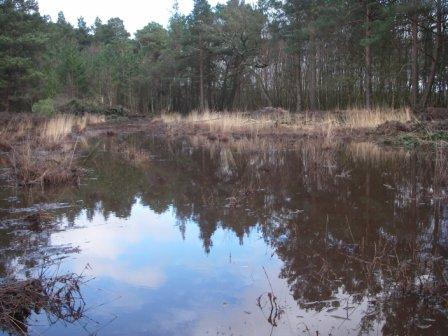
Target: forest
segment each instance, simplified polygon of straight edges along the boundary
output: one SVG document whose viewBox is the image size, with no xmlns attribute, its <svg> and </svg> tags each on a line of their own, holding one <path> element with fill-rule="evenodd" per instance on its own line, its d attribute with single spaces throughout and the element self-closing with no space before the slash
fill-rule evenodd
<svg viewBox="0 0 448 336">
<path fill-rule="evenodd" d="M 189 112 L 193 110 L 240 111 L 252 110 L 265 106 L 274 106 L 294 111 L 384 107 L 389 108 L 411 107 L 415 111 L 423 111 L 427 107 L 446 107 L 448 103 L 448 36 L 447 25 L 448 3 L 444 0 L 261 0 L 254 6 L 242 0 L 230 0 L 213 8 L 206 0 L 195 0 L 192 12 L 187 15 L 181 13 L 175 2 L 167 28 L 152 21 L 131 36 L 120 18 L 110 18 L 106 23 L 97 18 L 91 27 L 80 16 L 77 26 L 70 25 L 61 11 L 55 22 L 39 13 L 38 1 L 32 0 L 0 0 L 0 110 L 10 112 L 40 111 L 49 114 L 68 105 L 96 111 L 113 108 L 130 111 L 136 114 L 153 114 L 163 111 Z"/>
<path fill-rule="evenodd" d="M 77 1 L 47 1 L 65 10 L 50 18 L 44 0 L 0 0 L 0 335 L 146 335 L 155 336 L 242 335 L 249 336 L 272 335 L 448 335 L 448 0 L 207 0 L 91 1 L 86 9 Z M 137 23 L 141 13 L 162 20 L 156 13 L 169 2 L 165 24 L 144 19 L 141 29 L 128 32 L 129 23 Z M 123 16 L 108 18 L 100 5 L 111 5 Z M 76 18 L 73 2 L 91 19 Z"/>
</svg>

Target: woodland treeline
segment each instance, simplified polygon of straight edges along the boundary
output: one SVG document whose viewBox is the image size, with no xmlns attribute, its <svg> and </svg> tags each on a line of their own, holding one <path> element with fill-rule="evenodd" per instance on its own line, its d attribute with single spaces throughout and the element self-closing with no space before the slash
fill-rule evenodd
<svg viewBox="0 0 448 336">
<path fill-rule="evenodd" d="M 75 99 L 109 107 L 118 105 L 139 113 L 153 113 L 163 110 L 187 112 L 194 109 L 245 110 L 268 105 L 282 107 L 293 111 L 339 109 L 358 107 L 394 107 L 411 106 L 417 110 L 430 106 L 448 106 L 447 0 L 261 0 L 255 5 L 235 0 L 213 7 L 205 0 L 194 0 L 194 10 L 188 15 L 181 14 L 175 3 L 168 27 L 152 22 L 131 36 L 120 18 L 111 18 L 106 23 L 98 19 L 90 27 L 82 17 L 74 27 L 60 13 L 55 23 L 39 13 L 38 4 L 35 0 L 0 0 L 0 111 L 29 111 L 35 103 L 44 100 L 57 104 Z"/>
</svg>

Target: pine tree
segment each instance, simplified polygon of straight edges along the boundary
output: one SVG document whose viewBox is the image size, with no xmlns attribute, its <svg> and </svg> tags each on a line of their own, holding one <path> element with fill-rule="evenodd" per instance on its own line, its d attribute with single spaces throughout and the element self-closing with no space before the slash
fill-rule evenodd
<svg viewBox="0 0 448 336">
<path fill-rule="evenodd" d="M 44 21 L 38 12 L 38 7 L 36 2 L 31 0 L 2 0 L 0 3 L 0 84 L 1 108 L 7 111 L 12 110 L 29 109 L 32 104 L 38 97 L 39 85 L 36 84 L 43 79 L 43 74 L 39 69 L 39 62 L 45 49 L 46 36 L 44 32 Z"/>
</svg>

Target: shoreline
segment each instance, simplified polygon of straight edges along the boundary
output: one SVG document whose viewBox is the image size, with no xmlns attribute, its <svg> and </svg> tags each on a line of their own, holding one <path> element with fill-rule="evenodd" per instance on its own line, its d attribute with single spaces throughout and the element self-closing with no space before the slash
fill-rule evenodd
<svg viewBox="0 0 448 336">
<path fill-rule="evenodd" d="M 244 114 L 196 114 L 186 116 L 162 114 L 156 117 L 139 117 L 107 121 L 103 116 L 92 116 L 76 117 L 68 115 L 57 115 L 52 118 L 37 118 L 31 115 L 22 115 L 6 117 L 0 127 L 1 149 L 8 172 L 7 179 L 18 186 L 37 184 L 79 183 L 79 179 L 83 174 L 82 169 L 76 161 L 79 156 L 79 144 L 93 138 L 112 137 L 128 134 L 143 132 L 155 137 L 164 138 L 173 140 L 188 139 L 197 144 L 207 145 L 224 144 L 236 145 L 249 143 L 252 149 L 260 147 L 267 143 L 273 143 L 288 147 L 292 146 L 299 141 L 319 141 L 322 145 L 322 149 L 331 149 L 336 143 L 363 142 L 370 142 L 380 146 L 410 149 L 432 147 L 448 147 L 448 123 L 445 119 L 421 122 L 416 119 L 401 122 L 397 120 L 387 120 L 383 123 L 370 127 L 355 127 L 333 119 L 327 120 L 324 115 L 303 121 L 301 115 L 294 115 L 295 120 L 289 115 L 262 115 L 256 116 Z"/>
</svg>

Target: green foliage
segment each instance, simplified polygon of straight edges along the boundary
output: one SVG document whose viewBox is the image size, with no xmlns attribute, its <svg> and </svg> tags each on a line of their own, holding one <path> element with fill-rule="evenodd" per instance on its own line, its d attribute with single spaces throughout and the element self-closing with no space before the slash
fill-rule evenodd
<svg viewBox="0 0 448 336">
<path fill-rule="evenodd" d="M 403 135 L 395 139 L 394 144 L 398 146 L 402 146 L 406 148 L 411 149 L 422 144 L 433 144 L 439 142 L 448 142 L 448 132 L 444 131 L 438 131 L 436 132 L 424 133 L 409 134 Z"/>
<path fill-rule="evenodd" d="M 60 107 L 60 111 L 67 114 L 71 114 L 81 116 L 87 113 L 92 114 L 98 114 L 112 116 L 124 116 L 129 115 L 129 111 L 124 107 L 120 105 L 113 106 L 109 108 L 97 102 L 86 100 L 73 99 L 64 105 Z"/>
<path fill-rule="evenodd" d="M 0 108 L 5 110 L 24 109 L 33 96 L 39 95 L 39 82 L 44 79 L 42 74 L 39 69 L 39 64 L 40 56 L 45 50 L 46 35 L 44 31 L 45 25 L 44 21 L 37 12 L 38 9 L 36 1 L 27 0 L 4 0 L 0 2 L 0 91 L 1 95 Z"/>
<path fill-rule="evenodd" d="M 433 67 L 432 62 L 437 39 L 436 23 L 440 12 L 442 23 L 447 21 L 448 6 L 444 1 L 314 0 L 259 0 L 256 7 L 243 0 L 230 0 L 213 7 L 205 0 L 194 0 L 192 13 L 182 15 L 175 4 L 168 28 L 151 21 L 131 38 L 120 18 L 111 18 L 104 24 L 98 17 L 91 28 L 81 16 L 75 26 L 67 22 L 62 11 L 54 24 L 39 14 L 36 0 L 0 0 L 0 110 L 30 110 L 31 103 L 46 97 L 56 97 L 65 100 L 93 101 L 105 112 L 119 106 L 137 113 L 152 113 L 162 110 L 188 111 L 208 107 L 212 109 L 255 109 L 268 104 L 291 109 L 295 107 L 333 109 L 363 106 L 367 68 L 371 71 L 372 105 L 400 107 L 409 104 L 411 38 L 410 21 L 416 14 L 418 21 L 418 57 L 419 81 L 428 87 L 432 67 L 436 70 L 430 103 L 436 106 L 447 106 L 448 53 L 441 53 Z M 371 50 L 371 62 L 367 66 L 366 47 Z M 443 42 L 447 41 L 447 29 L 442 29 Z M 79 106 L 74 110 L 95 109 L 91 107 Z"/>
<path fill-rule="evenodd" d="M 446 131 L 439 131 L 437 132 L 431 133 L 425 136 L 424 139 L 428 141 L 434 141 L 432 142 L 441 141 L 448 142 L 448 132 Z"/>
<path fill-rule="evenodd" d="M 141 49 L 141 51 L 150 56 L 152 61 L 157 61 L 167 47 L 168 46 L 169 36 L 167 30 L 163 28 L 160 24 L 152 22 L 137 32 L 135 36 L 138 44 Z"/>
<path fill-rule="evenodd" d="M 60 109 L 62 113 L 71 114 L 81 116 L 86 113 L 95 114 L 105 114 L 105 108 L 99 104 L 86 100 L 74 99 L 63 105 Z"/>
<path fill-rule="evenodd" d="M 50 98 L 46 98 L 48 99 L 43 99 L 33 104 L 32 108 L 32 112 L 39 115 L 49 117 L 54 115 L 55 111 L 54 100 Z"/>
<path fill-rule="evenodd" d="M 410 135 L 403 135 L 398 139 L 399 143 L 400 144 L 406 148 L 411 149 L 417 146 L 420 142 L 418 138 L 414 136 Z"/>
<path fill-rule="evenodd" d="M 102 24 L 100 20 L 95 21 L 95 40 L 100 43 L 108 44 L 117 43 L 125 41 L 129 38 L 130 34 L 126 30 L 123 21 L 119 18 L 112 18 L 108 20 L 107 24 Z"/>
</svg>

